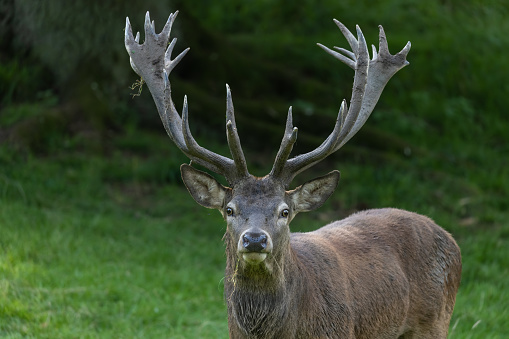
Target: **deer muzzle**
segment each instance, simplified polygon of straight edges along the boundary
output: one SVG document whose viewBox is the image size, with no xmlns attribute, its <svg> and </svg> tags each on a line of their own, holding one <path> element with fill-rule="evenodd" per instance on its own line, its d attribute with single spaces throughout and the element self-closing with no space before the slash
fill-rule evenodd
<svg viewBox="0 0 509 339">
<path fill-rule="evenodd" d="M 271 252 L 273 247 L 272 242 L 270 235 L 266 232 L 262 230 L 257 230 L 249 229 L 242 233 L 239 239 L 238 246 L 238 252 L 247 263 L 252 264 L 258 264 L 264 261 L 269 253 Z"/>
</svg>

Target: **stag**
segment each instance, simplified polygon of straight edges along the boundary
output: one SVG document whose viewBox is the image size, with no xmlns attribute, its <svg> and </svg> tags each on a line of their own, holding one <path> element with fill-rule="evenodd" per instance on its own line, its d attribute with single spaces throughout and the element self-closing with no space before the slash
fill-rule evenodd
<svg viewBox="0 0 509 339">
<path fill-rule="evenodd" d="M 374 48 L 371 60 L 364 36 L 357 25 L 357 38 L 340 21 L 334 21 L 350 45 L 351 51 L 337 47 L 333 50 L 318 44 L 323 49 L 355 71 L 350 107 L 343 100 L 333 131 L 322 144 L 310 152 L 289 158 L 297 137 L 297 128 L 293 126 L 291 107 L 288 113 L 283 138 L 270 173 L 262 178 L 249 174 L 237 131 L 230 89 L 227 84 L 226 132 L 231 158 L 217 154 L 199 145 L 189 129 L 187 97 L 184 97 L 182 116 L 178 113 L 172 100 L 169 74 L 189 50 L 189 47 L 172 60 L 176 39 L 169 40 L 171 28 L 178 12 L 171 14 L 159 35 L 147 11 L 145 20 L 145 42 L 139 44 L 140 35 L 133 36 L 130 21 L 126 18 L 125 43 L 133 69 L 147 84 L 167 133 L 180 150 L 193 162 L 225 177 L 230 187 L 225 187 L 210 175 L 187 164 L 181 166 L 182 178 L 191 196 L 202 206 L 220 210 L 227 224 L 225 235 L 226 261 L 224 295 L 227 306 L 229 335 L 235 338 L 446 338 L 461 274 L 461 252 L 452 236 L 428 218 L 411 212 L 390 208 L 361 211 L 309 233 L 290 233 L 289 223 L 298 213 L 310 211 L 321 206 L 336 188 L 341 174 L 336 170 L 293 189 L 289 187 L 294 177 L 339 149 L 363 126 L 372 111 L 389 79 L 400 69 L 408 64 L 406 57 L 410 49 L 410 42 L 398 54 L 390 55 L 384 29 L 379 26 L 379 49 Z"/>
</svg>

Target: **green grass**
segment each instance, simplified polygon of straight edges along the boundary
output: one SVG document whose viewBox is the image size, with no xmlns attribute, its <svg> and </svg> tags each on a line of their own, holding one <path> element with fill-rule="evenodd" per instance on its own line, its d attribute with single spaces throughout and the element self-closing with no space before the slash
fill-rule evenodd
<svg viewBox="0 0 509 339">
<path fill-rule="evenodd" d="M 220 285 L 222 268 L 221 225 L 208 221 L 207 237 L 202 235 L 199 226 L 205 217 L 195 217 L 191 210 L 179 217 L 169 218 L 135 217 L 118 213 L 98 213 L 73 210 L 65 212 L 13 203 L 2 207 L 3 250 L 1 264 L 2 277 L 0 314 L 2 319 L 1 334 L 26 336 L 38 338 L 167 338 L 218 337 L 225 332 L 226 325 Z"/>
<path fill-rule="evenodd" d="M 167 142 L 164 135 L 156 137 L 141 133 L 133 142 L 118 138 L 116 153 L 107 158 L 77 153 L 60 153 L 44 158 L 16 154 L 12 149 L 2 148 L 0 154 L 0 314 L 0 338 L 227 338 L 226 311 L 222 295 L 224 260 L 222 237 L 225 227 L 219 213 L 197 206 L 173 175 L 160 176 L 161 167 L 177 171 L 181 159 L 176 150 L 159 150 L 163 154 L 142 155 L 145 144 L 161 145 Z M 319 211 L 298 216 L 292 225 L 294 230 L 311 230 L 358 209 L 391 206 L 409 209 L 428 215 L 454 234 L 462 250 L 464 268 L 462 283 L 451 325 L 450 338 L 504 338 L 508 336 L 509 264 L 509 226 L 505 218 L 506 203 L 502 196 L 492 195 L 497 189 L 506 190 L 504 179 L 495 180 L 486 174 L 482 182 L 473 182 L 454 173 L 455 167 L 442 160 L 440 152 L 422 158 L 382 154 L 374 157 L 360 150 L 358 158 L 326 163 L 342 170 L 342 182 L 331 200 Z M 492 157 L 496 169 L 499 163 Z"/>
<path fill-rule="evenodd" d="M 15 164 L 11 163 L 1 177 L 0 222 L 2 235 L 0 241 L 0 337 L 18 338 L 220 338 L 227 330 L 225 306 L 222 301 L 223 248 L 221 239 L 224 227 L 218 212 L 210 216 L 192 203 L 182 187 L 172 186 L 158 189 L 155 185 L 132 182 L 112 182 L 103 186 L 104 170 L 113 167 L 105 161 L 83 157 L 67 161 L 74 164 L 75 169 L 58 169 L 63 158 L 43 160 L 25 158 Z"/>
</svg>

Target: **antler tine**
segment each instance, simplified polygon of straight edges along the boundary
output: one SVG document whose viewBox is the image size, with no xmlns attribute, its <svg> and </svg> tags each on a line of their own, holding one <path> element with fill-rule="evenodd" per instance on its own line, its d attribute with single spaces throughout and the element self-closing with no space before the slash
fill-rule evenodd
<svg viewBox="0 0 509 339">
<path fill-rule="evenodd" d="M 355 70 L 356 65 L 354 56 L 352 58 L 353 53 L 342 48 L 337 47 L 333 47 L 337 50 L 345 54 L 346 54 L 346 56 L 340 53 L 330 49 L 327 47 L 319 43 L 316 44 L 324 50 L 324 51 L 333 56 L 347 65 L 351 68 Z"/>
<path fill-rule="evenodd" d="M 354 55 L 358 54 L 358 49 L 356 49 L 360 46 L 358 45 L 358 41 L 355 37 L 346 26 L 336 19 L 333 19 L 334 23 L 336 24 L 347 40 Z M 359 26 L 356 26 L 357 30 L 359 30 Z"/>
<path fill-rule="evenodd" d="M 246 162 L 244 154 L 241 145 L 236 125 L 233 103 L 230 88 L 226 83 L 227 97 L 226 124 L 227 136 L 227 140 L 230 151 L 236 166 L 236 170 L 239 176 L 243 177 L 248 175 L 248 171 Z"/>
<path fill-rule="evenodd" d="M 230 184 L 237 181 L 239 177 L 248 174 L 238 140 L 232 143 L 232 149 L 236 150 L 233 160 L 210 151 L 200 146 L 193 137 L 189 129 L 187 97 L 184 98 L 184 104 L 182 118 L 180 116 L 171 97 L 171 86 L 168 78 L 169 74 L 188 52 L 189 48 L 185 49 L 176 58 L 170 59 L 177 40 L 173 39 L 169 45 L 171 29 L 178 12 L 171 14 L 165 24 L 160 34 L 156 34 L 154 22 L 150 20 L 150 15 L 147 11 L 144 24 L 145 34 L 145 40 L 143 44 L 139 44 L 139 33 L 134 39 L 129 18 L 126 18 L 125 45 L 128 52 L 133 70 L 139 75 L 149 88 L 166 131 L 172 140 L 182 152 L 192 160 L 214 172 L 225 176 Z M 236 161 L 240 163 L 238 167 Z"/>
<path fill-rule="evenodd" d="M 129 54 L 128 46 L 132 46 L 134 41 L 135 43 L 139 43 L 139 32 L 137 32 L 136 39 L 133 35 L 133 34 L 129 18 L 127 16 L 126 19 L 126 25 L 124 30 L 125 34 L 124 41 L 125 39 L 125 45 L 128 52 Z M 132 68 L 135 72 L 136 74 L 140 75 L 140 71 L 138 70 L 131 57 L 130 58 L 130 64 Z"/>
<path fill-rule="evenodd" d="M 272 169 L 270 175 L 277 177 L 281 176 L 283 172 L 286 163 L 297 139 L 298 128 L 293 126 L 292 107 L 290 106 L 289 108 L 284 135 Z"/>
<path fill-rule="evenodd" d="M 377 56 L 378 55 L 376 47 L 373 45 L 372 46 L 372 50 L 373 58 L 374 60 Z"/>
<path fill-rule="evenodd" d="M 380 24 L 379 26 L 379 54 L 385 56 L 386 56 L 390 55 L 388 47 L 388 44 L 385 32 L 382 26 Z"/>
<path fill-rule="evenodd" d="M 151 24 L 149 11 L 147 11 L 145 17 L 145 21 L 144 25 L 145 31 L 146 34 L 150 32 L 152 35 L 156 35 L 155 31 L 154 26 L 155 25 Z M 147 39 L 146 39 L 147 41 L 149 40 Z"/>
</svg>

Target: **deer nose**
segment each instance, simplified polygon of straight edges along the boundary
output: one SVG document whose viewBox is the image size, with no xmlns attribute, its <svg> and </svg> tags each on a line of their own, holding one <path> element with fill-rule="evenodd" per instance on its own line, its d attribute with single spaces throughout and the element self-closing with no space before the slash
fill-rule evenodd
<svg viewBox="0 0 509 339">
<path fill-rule="evenodd" d="M 260 252 L 265 249 L 266 249 L 268 239 L 266 234 L 265 233 L 257 232 L 247 232 L 242 236 L 243 246 L 247 251 L 252 252 Z"/>
</svg>

